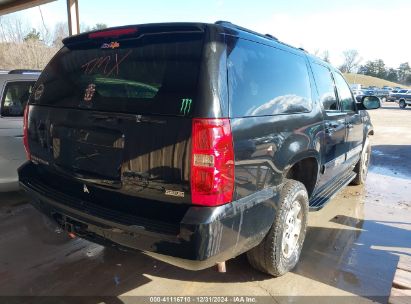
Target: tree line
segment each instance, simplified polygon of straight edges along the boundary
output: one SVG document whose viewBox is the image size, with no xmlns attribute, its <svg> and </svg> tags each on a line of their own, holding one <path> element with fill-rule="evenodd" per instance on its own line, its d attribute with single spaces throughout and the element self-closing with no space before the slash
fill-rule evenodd
<svg viewBox="0 0 411 304">
<path fill-rule="evenodd" d="M 44 24 L 36 28 L 29 27 L 28 24 L 21 19 L 3 15 L 0 19 L 0 70 L 25 69 L 43 69 L 53 56 L 62 46 L 62 40 L 68 36 L 68 28 L 66 23 L 58 23 L 51 29 Z M 107 24 L 99 23 L 93 26 L 89 26 L 84 24 L 79 25 L 81 32 L 106 28 Z"/>
<path fill-rule="evenodd" d="M 13 69 L 43 69 L 51 58 L 62 46 L 62 39 L 68 36 L 68 28 L 66 23 L 58 23 L 51 29 L 47 27 L 44 23 L 36 29 L 28 26 L 23 20 L 3 15 L 0 19 L 0 69 L 8 70 Z M 353 49 L 342 52 L 343 62 L 339 69 L 344 73 L 357 73 L 372 76 L 407 85 L 411 85 L 411 69 L 408 62 L 402 63 L 397 68 L 387 67 L 382 59 L 370 60 L 365 62 L 365 64 L 361 64 L 362 60 L 358 51 Z M 80 24 L 80 31 L 83 32 L 93 30 L 103 29 L 108 26 L 103 23 L 99 23 L 92 26 Z M 321 52 L 315 50 L 313 54 L 330 63 L 330 55 L 328 50 Z"/>
<path fill-rule="evenodd" d="M 360 63 L 362 61 L 357 50 L 351 49 L 343 52 L 343 56 L 344 60 L 342 65 L 339 68 L 341 72 L 346 73 L 356 73 L 375 77 L 402 84 L 407 85 L 411 85 L 411 70 L 410 66 L 408 62 L 402 63 L 396 68 L 387 67 L 382 59 L 370 60 L 366 61 L 362 66 Z"/>
</svg>

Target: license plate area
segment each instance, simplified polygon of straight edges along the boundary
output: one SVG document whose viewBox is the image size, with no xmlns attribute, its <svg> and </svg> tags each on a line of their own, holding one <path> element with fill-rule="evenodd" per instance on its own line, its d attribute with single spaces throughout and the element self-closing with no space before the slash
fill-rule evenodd
<svg viewBox="0 0 411 304">
<path fill-rule="evenodd" d="M 60 166 L 75 173 L 80 173 L 83 175 L 117 180 L 121 180 L 121 167 L 123 158 L 124 144 L 124 135 L 118 131 L 100 128 L 96 129 L 72 128 L 64 126 L 56 127 L 52 138 L 53 146 L 53 155 L 55 163 Z"/>
</svg>

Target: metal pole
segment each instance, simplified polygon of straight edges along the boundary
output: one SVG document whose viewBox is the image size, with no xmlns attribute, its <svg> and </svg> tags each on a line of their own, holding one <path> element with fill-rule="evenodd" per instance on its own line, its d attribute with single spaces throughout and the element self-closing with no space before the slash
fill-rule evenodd
<svg viewBox="0 0 411 304">
<path fill-rule="evenodd" d="M 75 35 L 80 33 L 79 15 L 78 0 L 67 0 L 67 8 L 68 22 L 69 34 L 70 36 Z"/>
</svg>

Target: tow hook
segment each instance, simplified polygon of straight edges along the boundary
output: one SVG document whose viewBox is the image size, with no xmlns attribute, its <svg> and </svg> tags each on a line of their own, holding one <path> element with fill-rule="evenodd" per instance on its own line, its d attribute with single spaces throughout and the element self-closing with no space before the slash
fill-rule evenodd
<svg viewBox="0 0 411 304">
<path fill-rule="evenodd" d="M 74 233 L 70 232 L 69 231 L 68 235 L 70 239 L 75 239 L 76 237 L 76 235 Z"/>
<path fill-rule="evenodd" d="M 68 222 L 66 217 L 64 217 L 63 220 L 62 228 L 68 233 L 69 238 L 73 239 L 77 237 L 76 236 L 74 232 L 75 230 L 74 225 L 72 223 Z"/>
<path fill-rule="evenodd" d="M 219 273 L 226 273 L 226 265 L 225 261 L 223 262 L 218 262 L 217 264 L 217 268 Z"/>
</svg>

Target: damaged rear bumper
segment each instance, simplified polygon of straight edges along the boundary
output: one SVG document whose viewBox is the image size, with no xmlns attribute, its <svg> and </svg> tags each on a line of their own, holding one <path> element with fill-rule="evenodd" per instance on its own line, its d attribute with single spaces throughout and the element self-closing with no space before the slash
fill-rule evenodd
<svg viewBox="0 0 411 304">
<path fill-rule="evenodd" d="M 270 228 L 274 219 L 276 193 L 271 189 L 265 189 L 247 197 L 222 206 L 214 207 L 189 207 L 179 223 L 168 223 L 146 220 L 126 214 L 120 214 L 114 210 L 99 208 L 98 202 L 89 202 L 71 197 L 69 193 L 59 192 L 36 179 L 34 165 L 28 162 L 19 169 L 20 186 L 31 196 L 31 203 L 43 213 L 53 219 L 66 230 L 93 242 L 105 245 L 112 245 L 141 251 L 155 258 L 182 268 L 193 270 L 203 269 L 234 257 L 256 246 L 264 237 Z"/>
</svg>

